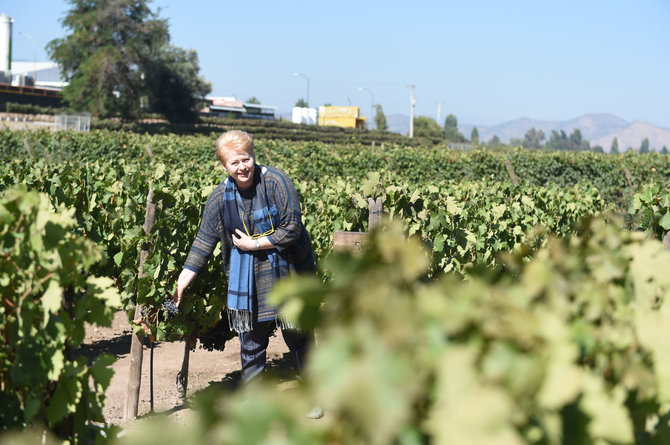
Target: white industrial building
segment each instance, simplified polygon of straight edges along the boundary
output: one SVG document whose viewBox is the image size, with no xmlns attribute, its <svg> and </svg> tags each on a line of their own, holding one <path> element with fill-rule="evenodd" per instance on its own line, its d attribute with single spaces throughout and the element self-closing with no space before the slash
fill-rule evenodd
<svg viewBox="0 0 670 445">
<path fill-rule="evenodd" d="M 12 33 L 13 19 L 4 13 L 0 15 L 0 83 L 10 84 L 16 86 L 32 86 L 40 88 L 49 88 L 62 89 L 66 84 L 62 79 L 59 66 L 53 62 L 47 62 L 11 60 L 12 50 Z"/>
<path fill-rule="evenodd" d="M 52 88 L 61 89 L 68 84 L 64 82 L 61 76 L 60 68 L 56 62 L 38 62 L 12 61 L 11 65 L 12 81 L 12 85 L 26 85 L 21 83 L 23 79 L 31 79 L 27 82 L 35 87 L 46 88 Z"/>
</svg>

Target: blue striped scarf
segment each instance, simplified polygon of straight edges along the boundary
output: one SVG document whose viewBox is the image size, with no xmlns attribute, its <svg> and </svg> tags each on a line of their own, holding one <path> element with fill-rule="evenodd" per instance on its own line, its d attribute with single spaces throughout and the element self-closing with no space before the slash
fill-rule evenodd
<svg viewBox="0 0 670 445">
<path fill-rule="evenodd" d="M 258 308 L 254 308 L 254 299 L 256 295 L 256 290 L 254 284 L 254 252 L 240 250 L 233 245 L 231 250 L 227 302 L 227 309 L 231 328 L 238 332 L 245 332 L 252 329 L 253 315 Z M 257 233 L 264 233 L 272 228 L 272 224 L 278 224 L 279 220 L 275 204 L 268 203 L 264 175 L 260 166 L 255 164 L 254 183 L 255 193 L 252 199 L 252 215 L 242 215 L 243 206 L 237 185 L 231 177 L 226 180 L 224 195 L 224 225 L 229 233 L 234 234 L 236 229 L 246 232 L 242 221 L 243 216 L 247 218 L 246 224 L 248 229 L 255 226 Z M 286 267 L 286 260 L 279 255 L 276 249 L 265 250 L 272 266 L 275 280 L 280 277 L 280 267 Z"/>
</svg>

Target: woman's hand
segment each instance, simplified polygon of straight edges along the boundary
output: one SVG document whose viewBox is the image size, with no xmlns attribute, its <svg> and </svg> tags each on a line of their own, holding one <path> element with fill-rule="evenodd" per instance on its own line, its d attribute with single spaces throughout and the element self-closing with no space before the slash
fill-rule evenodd
<svg viewBox="0 0 670 445">
<path fill-rule="evenodd" d="M 181 289 L 181 292 L 179 287 L 177 287 L 174 293 L 171 297 L 172 301 L 174 302 L 178 308 L 183 294 L 183 289 Z"/>
<path fill-rule="evenodd" d="M 197 274 L 189 269 L 183 269 L 178 278 L 177 283 L 176 289 L 174 293 L 171 297 L 176 306 L 179 307 L 180 302 L 182 298 L 184 291 L 188 286 Z"/>
<path fill-rule="evenodd" d="M 250 251 L 257 250 L 256 240 L 251 239 L 247 234 L 243 232 L 236 228 L 235 233 L 232 237 L 233 244 L 239 249 L 245 251 Z"/>
<path fill-rule="evenodd" d="M 233 244 L 239 249 L 245 251 L 252 251 L 268 249 L 272 249 L 275 247 L 267 236 L 265 236 L 255 239 L 250 238 L 247 234 L 243 232 L 236 228 L 236 233 L 232 237 Z"/>
</svg>

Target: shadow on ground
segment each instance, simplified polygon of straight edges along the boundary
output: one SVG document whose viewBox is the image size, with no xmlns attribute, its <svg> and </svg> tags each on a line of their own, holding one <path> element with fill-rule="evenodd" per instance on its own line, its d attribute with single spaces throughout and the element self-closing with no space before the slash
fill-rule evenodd
<svg viewBox="0 0 670 445">
<path fill-rule="evenodd" d="M 84 343 L 77 349 L 75 353 L 77 356 L 82 355 L 87 358 L 89 365 L 100 355 L 105 353 L 113 355 L 117 360 L 130 352 L 131 344 L 131 334 L 127 334 L 120 336 L 97 341 L 92 343 Z"/>
</svg>

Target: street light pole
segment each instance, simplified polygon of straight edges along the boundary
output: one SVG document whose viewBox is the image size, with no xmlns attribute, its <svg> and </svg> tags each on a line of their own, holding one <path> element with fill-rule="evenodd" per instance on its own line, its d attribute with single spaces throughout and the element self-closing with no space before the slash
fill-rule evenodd
<svg viewBox="0 0 670 445">
<path fill-rule="evenodd" d="M 19 35 L 29 38 L 32 40 L 34 56 L 34 70 L 33 75 L 34 79 L 33 80 L 35 84 L 37 80 L 36 75 L 36 46 L 34 37 L 32 35 L 19 31 Z"/>
<path fill-rule="evenodd" d="M 371 97 L 371 105 L 370 124 L 370 129 L 372 129 L 372 125 L 374 117 L 374 94 L 369 88 L 365 87 L 361 87 L 357 88 L 360 90 L 364 90 L 370 93 Z"/>
<path fill-rule="evenodd" d="M 294 76 L 301 76 L 305 78 L 307 86 L 306 93 L 306 99 L 307 107 L 309 107 L 309 95 L 310 83 L 309 79 L 306 75 L 301 73 L 296 72 L 295 71 Z"/>
<path fill-rule="evenodd" d="M 409 87 L 411 92 L 410 99 L 410 111 L 409 134 L 409 138 L 413 138 L 414 130 L 414 113 L 415 105 L 416 101 L 414 95 L 414 89 L 416 85 L 412 84 Z"/>
</svg>

